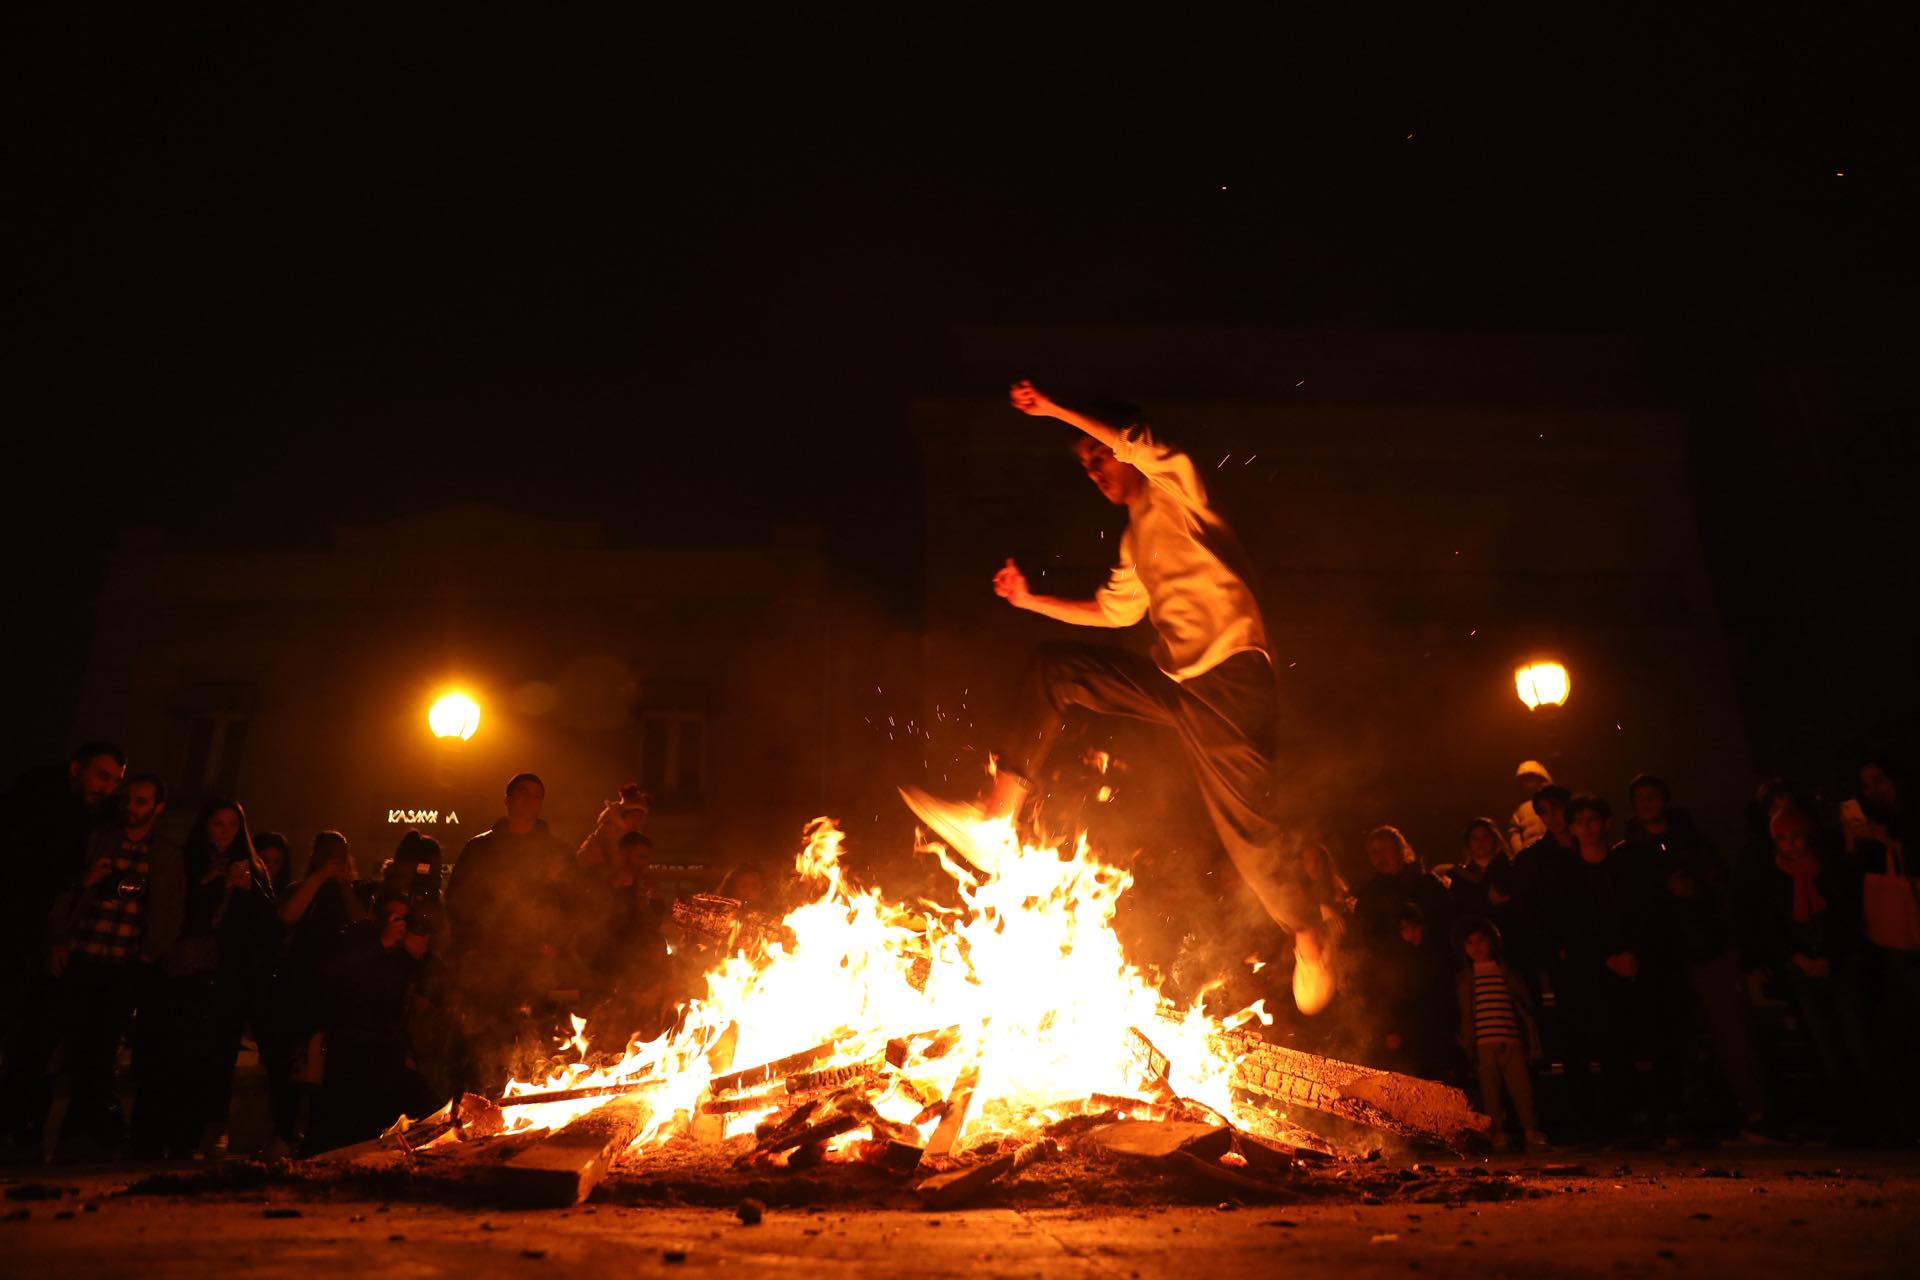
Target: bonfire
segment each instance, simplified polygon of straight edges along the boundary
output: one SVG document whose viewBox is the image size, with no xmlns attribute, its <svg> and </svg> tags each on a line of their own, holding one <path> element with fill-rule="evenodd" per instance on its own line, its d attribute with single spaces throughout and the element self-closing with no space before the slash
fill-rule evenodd
<svg viewBox="0 0 1920 1280">
<path fill-rule="evenodd" d="M 1457 1090 L 1266 1044 L 1257 1031 L 1273 1021 L 1261 1002 L 1224 1016 L 1206 1009 L 1210 988 L 1175 1002 L 1127 958 L 1113 920 L 1132 878 L 1077 840 L 1055 847 L 1022 842 L 1008 823 L 978 832 L 974 847 L 995 851 L 987 873 L 935 843 L 921 845 L 953 883 L 951 902 L 900 903 L 854 881 L 843 862 L 844 834 L 827 818 L 811 823 L 795 865 L 809 898 L 778 921 L 753 919 L 735 902 L 706 895 L 675 903 L 674 916 L 693 935 L 723 941 L 721 956 L 665 1034 L 596 1053 L 577 1017 L 558 1064 L 539 1079 L 511 1079 L 496 1099 L 462 1098 L 423 1122 L 403 1118 L 380 1142 L 408 1154 L 528 1133 L 553 1135 L 513 1160 L 538 1199 L 571 1204 L 615 1162 L 676 1141 L 731 1152 L 737 1167 L 774 1169 L 857 1162 L 903 1176 L 934 1171 L 916 1190 L 942 1204 L 1057 1153 L 1056 1138 L 1125 1124 L 1180 1125 L 1145 1141 L 1150 1149 L 1233 1179 L 1251 1163 L 1272 1170 L 1302 1151 L 1339 1152 L 1289 1119 L 1295 1106 L 1380 1129 L 1449 1141 L 1486 1129 Z"/>
<path fill-rule="evenodd" d="M 990 838 L 1009 851 L 984 878 L 936 845 L 926 846 L 954 882 L 959 906 L 896 903 L 850 879 L 843 862 L 844 835 L 830 820 L 811 823 L 796 867 L 812 898 L 719 961 L 670 1033 L 631 1045 L 620 1061 L 595 1068 L 568 1064 L 542 1080 L 509 1082 L 505 1098 L 626 1084 L 647 1096 L 651 1115 L 634 1142 L 644 1145 L 684 1132 L 702 1111 L 724 1115 L 724 1135 L 746 1134 L 809 1091 L 855 1081 L 878 1116 L 929 1144 L 945 1124 L 948 1150 L 1018 1134 L 1056 1120 L 1094 1095 L 1135 1096 L 1144 1088 L 1231 1118 L 1236 1111 L 1231 1085 L 1238 1053 L 1222 1033 L 1270 1017 L 1259 1004 L 1226 1018 L 1172 1005 L 1126 957 L 1113 925 L 1116 906 L 1132 878 L 1092 854 L 1083 836 L 1068 850 L 1024 845 L 1007 830 Z M 515 1126 L 560 1126 L 596 1104 L 588 1097 L 511 1108 Z M 733 1062 L 806 1065 L 783 1079 L 744 1080 L 730 1071 Z M 857 1144 L 851 1132 L 827 1146 L 830 1158 Z"/>
</svg>

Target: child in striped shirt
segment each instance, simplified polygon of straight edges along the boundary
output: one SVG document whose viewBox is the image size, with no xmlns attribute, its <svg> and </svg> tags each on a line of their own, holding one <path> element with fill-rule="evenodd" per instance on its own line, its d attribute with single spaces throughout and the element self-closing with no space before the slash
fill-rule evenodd
<svg viewBox="0 0 1920 1280">
<path fill-rule="evenodd" d="M 1517 974 L 1500 960 L 1498 929 L 1484 920 L 1474 920 L 1465 927 L 1462 946 L 1469 964 L 1459 973 L 1456 989 L 1460 1011 L 1460 1040 L 1463 1048 L 1477 1064 L 1483 1107 L 1492 1120 L 1491 1135 L 1497 1143 L 1504 1130 L 1506 1099 L 1510 1099 L 1521 1125 L 1527 1147 L 1546 1147 L 1546 1136 L 1538 1129 L 1528 1064 L 1542 1057 L 1540 1037 L 1526 988 Z"/>
</svg>

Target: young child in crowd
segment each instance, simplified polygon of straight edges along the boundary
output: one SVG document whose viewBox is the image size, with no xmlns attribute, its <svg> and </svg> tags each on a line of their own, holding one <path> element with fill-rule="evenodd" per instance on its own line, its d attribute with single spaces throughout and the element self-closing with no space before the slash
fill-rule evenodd
<svg viewBox="0 0 1920 1280">
<path fill-rule="evenodd" d="M 1460 1014 L 1460 1044 L 1477 1066 L 1484 1110 L 1493 1120 L 1490 1136 L 1498 1143 L 1504 1130 L 1506 1103 L 1509 1099 L 1519 1119 L 1527 1148 L 1544 1148 L 1548 1141 L 1538 1126 L 1528 1065 L 1543 1056 L 1539 1031 L 1523 979 L 1500 959 L 1497 927 L 1483 920 L 1473 920 L 1463 929 L 1462 945 L 1468 963 L 1460 972 L 1455 986 Z"/>
</svg>

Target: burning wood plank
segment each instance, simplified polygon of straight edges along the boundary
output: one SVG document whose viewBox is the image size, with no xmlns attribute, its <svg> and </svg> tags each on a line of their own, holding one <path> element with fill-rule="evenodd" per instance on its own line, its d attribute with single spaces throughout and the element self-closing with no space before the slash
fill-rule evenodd
<svg viewBox="0 0 1920 1280">
<path fill-rule="evenodd" d="M 1098 1127 L 1076 1139 L 1080 1143 L 1200 1182 L 1212 1191 L 1226 1191 L 1250 1200 L 1289 1201 L 1305 1197 L 1296 1178 L 1292 1153 L 1272 1149 L 1229 1126 L 1178 1120 L 1145 1121 L 1128 1119 Z"/>
<path fill-rule="evenodd" d="M 889 1172 L 903 1177 L 912 1174 L 919 1166 L 925 1152 L 916 1142 L 876 1139 L 872 1145 L 875 1149 L 868 1161 Z"/>
<path fill-rule="evenodd" d="M 729 1070 L 733 1065 L 739 1038 L 739 1025 L 737 1021 L 730 1021 L 725 1029 L 713 1041 L 708 1048 L 705 1056 L 711 1072 L 719 1073 Z"/>
<path fill-rule="evenodd" d="M 810 1100 L 794 1108 L 784 1116 L 766 1120 L 756 1127 L 756 1141 L 767 1142 L 787 1133 L 795 1132 L 805 1127 L 820 1105 L 818 1100 Z"/>
<path fill-rule="evenodd" d="M 957 1025 L 934 1031 L 921 1032 L 891 1039 L 887 1042 L 884 1055 L 887 1063 L 894 1068 L 904 1068 L 909 1061 L 916 1057 L 925 1060 L 934 1060 L 945 1056 L 959 1041 L 962 1029 Z M 915 1053 L 916 1042 L 924 1042 Z"/>
<path fill-rule="evenodd" d="M 975 1062 L 962 1069 L 944 1104 L 944 1113 L 937 1128 L 925 1147 L 926 1155 L 945 1156 L 960 1136 L 978 1084 L 980 1072 L 979 1064 Z"/>
<path fill-rule="evenodd" d="M 881 1073 L 880 1064 L 869 1060 L 837 1067 L 799 1072 L 786 1078 L 782 1083 L 783 1090 L 791 1094 L 803 1094 L 815 1091 L 840 1089 L 875 1082 Z"/>
<path fill-rule="evenodd" d="M 722 1098 L 708 1098 L 699 1103 L 699 1113 L 708 1116 L 721 1116 L 777 1109 L 810 1100 L 807 1095 L 790 1093 L 784 1087 L 771 1090 Z M 832 1091 L 824 1089 L 819 1091 L 822 1095 Z"/>
<path fill-rule="evenodd" d="M 1285 1113 L 1289 1107 L 1302 1107 L 1401 1136 L 1439 1142 L 1456 1149 L 1471 1137 L 1485 1138 L 1491 1126 L 1489 1118 L 1474 1111 L 1462 1090 L 1440 1083 L 1306 1053 L 1270 1043 L 1248 1033 L 1231 1033 L 1225 1038 L 1245 1056 L 1238 1062 L 1233 1082 L 1235 1090 L 1259 1106 Z"/>
<path fill-rule="evenodd" d="M 409 1155 L 451 1134 L 468 1141 L 493 1136 L 501 1131 L 504 1121 L 498 1106 L 490 1099 L 471 1093 L 462 1095 L 431 1115 L 416 1122 L 403 1115 L 386 1131 L 375 1138 L 322 1152 L 310 1158 L 316 1162 L 330 1164 L 349 1163 L 369 1155 L 383 1153 Z"/>
<path fill-rule="evenodd" d="M 1151 1092 L 1157 1094 L 1169 1091 L 1168 1078 L 1171 1062 L 1138 1027 L 1129 1027 L 1126 1041 L 1128 1052 L 1140 1084 Z"/>
<path fill-rule="evenodd" d="M 846 1081 L 822 1083 L 805 1089 L 794 1088 L 794 1079 L 790 1078 L 774 1088 L 753 1093 L 703 1099 L 698 1105 L 698 1114 L 705 1116 L 722 1116 L 765 1111 L 779 1111 L 803 1102 L 820 1102 L 850 1089 L 859 1090 L 877 1084 L 873 1076 L 861 1075 Z"/>
<path fill-rule="evenodd" d="M 501 1191 L 509 1200 L 531 1207 L 567 1207 L 583 1201 L 614 1161 L 642 1130 L 652 1112 L 647 1099 L 640 1096 L 619 1097 L 580 1117 L 508 1161 L 499 1171 Z"/>
<path fill-rule="evenodd" d="M 919 1133 L 913 1126 L 886 1119 L 865 1097 L 855 1096 L 845 1099 L 841 1104 L 841 1109 L 858 1117 L 861 1123 L 869 1129 L 874 1139 L 918 1146 Z"/>
<path fill-rule="evenodd" d="M 708 1048 L 706 1059 L 710 1072 L 725 1072 L 732 1068 L 739 1037 L 738 1021 L 730 1021 L 725 1029 Z M 724 1140 L 726 1122 L 720 1113 L 710 1112 L 701 1107 L 692 1118 L 691 1129 L 695 1137 L 703 1141 L 716 1142 Z"/>
<path fill-rule="evenodd" d="M 708 1092 L 715 1096 L 735 1093 L 781 1080 L 812 1067 L 835 1054 L 841 1040 L 845 1038 L 844 1033 L 816 1046 L 776 1060 L 714 1078 L 708 1086 Z"/>
<path fill-rule="evenodd" d="M 1166 1157 L 1190 1143 L 1220 1132 L 1219 1126 L 1191 1121 L 1163 1121 L 1123 1119 L 1098 1127 L 1086 1135 L 1086 1141 L 1107 1151 L 1120 1155 L 1157 1159 Z"/>
<path fill-rule="evenodd" d="M 1176 1150 L 1166 1157 L 1166 1163 L 1218 1193 L 1223 1192 L 1237 1196 L 1246 1201 L 1275 1203 L 1300 1201 L 1309 1198 L 1300 1186 L 1251 1177 L 1221 1165 L 1215 1160 L 1204 1159 L 1187 1150 Z"/>
<path fill-rule="evenodd" d="M 1045 1137 L 989 1161 L 965 1169 L 934 1175 L 918 1185 L 914 1191 L 931 1208 L 947 1208 L 959 1206 L 975 1199 L 991 1187 L 1036 1162 L 1053 1158 L 1060 1149 L 1053 1138 Z"/>
<path fill-rule="evenodd" d="M 1237 1129 L 1219 1128 L 1185 1144 L 1181 1150 L 1199 1159 L 1228 1164 L 1271 1175 L 1287 1175 L 1294 1172 L 1294 1166 L 1301 1153 L 1297 1148 L 1269 1145 Z M 1318 1153 L 1308 1152 L 1309 1158 L 1318 1158 Z"/>
<path fill-rule="evenodd" d="M 477 1094 L 467 1093 L 461 1095 L 452 1106 L 452 1119 L 464 1138 L 470 1140 L 493 1136 L 501 1132 L 505 1124 L 505 1119 L 499 1106 L 492 1100 Z"/>
<path fill-rule="evenodd" d="M 502 1109 L 603 1097 L 610 1097 L 636 1093 L 644 1087 L 644 1078 L 636 1077 L 622 1082 L 603 1085 L 511 1095 L 492 1101 L 495 1107 Z"/>
<path fill-rule="evenodd" d="M 862 1126 L 866 1122 L 857 1113 L 845 1112 L 797 1128 L 785 1127 L 760 1141 L 754 1149 L 736 1161 L 736 1165 L 743 1166 L 756 1159 L 779 1154 L 780 1152 L 822 1145 L 828 1141 Z"/>
<path fill-rule="evenodd" d="M 674 900 L 670 908 L 672 920 L 688 933 L 708 942 L 727 946 L 746 947 L 760 941 L 779 942 L 791 946 L 795 940 L 790 930 L 780 921 L 750 910 L 739 900 L 711 893 Z"/>
</svg>

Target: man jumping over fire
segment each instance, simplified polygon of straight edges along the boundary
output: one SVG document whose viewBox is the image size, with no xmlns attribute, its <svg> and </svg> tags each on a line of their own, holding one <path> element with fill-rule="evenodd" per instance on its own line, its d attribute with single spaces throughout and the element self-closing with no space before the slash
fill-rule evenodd
<svg viewBox="0 0 1920 1280">
<path fill-rule="evenodd" d="M 994 865 L 992 823 L 1008 831 L 1036 782 L 1069 707 L 1163 724 L 1177 732 L 1222 846 L 1271 919 L 1296 937 L 1295 998 L 1304 1013 L 1318 1012 L 1333 995 L 1318 918 L 1288 866 L 1288 840 L 1275 819 L 1273 770 L 1277 725 L 1276 683 L 1262 618 L 1243 568 L 1244 556 L 1230 529 L 1210 507 L 1198 472 L 1189 456 L 1156 440 L 1143 421 L 1116 426 L 1060 405 L 1024 380 L 1011 387 L 1012 407 L 1030 416 L 1055 418 L 1081 431 L 1074 450 L 1087 476 L 1109 502 L 1128 508 L 1129 519 L 1110 578 L 1091 600 L 1037 596 L 1012 558 L 994 577 L 994 591 L 1013 606 L 1073 625 L 1122 629 L 1149 618 L 1158 636 L 1150 658 L 1110 645 L 1055 643 L 1040 648 L 1019 692 L 1015 717 L 1002 739 L 991 791 L 978 805 L 953 805 L 914 789 L 902 792 L 910 806 L 949 846 L 987 871 Z"/>
</svg>

